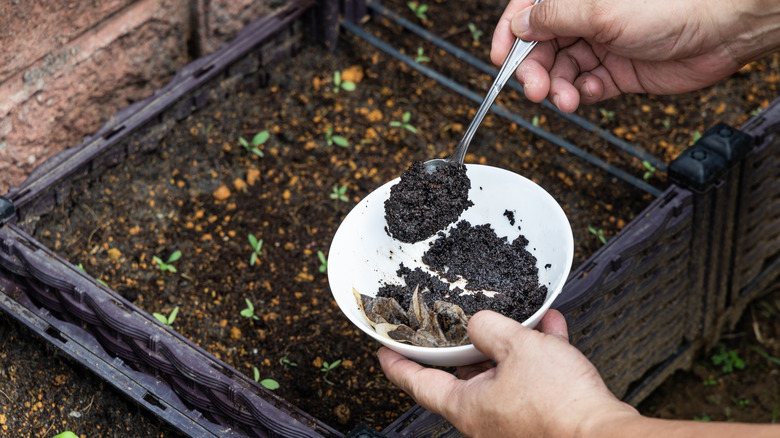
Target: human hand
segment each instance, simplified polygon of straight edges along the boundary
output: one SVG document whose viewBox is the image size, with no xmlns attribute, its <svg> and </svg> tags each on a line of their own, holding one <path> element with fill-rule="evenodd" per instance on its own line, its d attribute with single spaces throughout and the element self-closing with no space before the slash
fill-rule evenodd
<svg viewBox="0 0 780 438">
<path fill-rule="evenodd" d="M 565 319 L 557 310 L 549 310 L 541 321 L 537 331 L 525 327 L 513 320 L 491 311 L 481 311 L 471 318 L 468 328 L 470 338 L 477 349 L 497 363 L 495 367 L 489 362 L 458 368 L 458 377 L 446 371 L 424 367 L 384 347 L 379 350 L 378 357 L 386 376 L 428 410 L 441 414 L 461 432 L 471 437 L 523 436 L 534 437 L 568 437 L 597 426 L 603 421 L 614 422 L 621 418 L 638 417 L 636 410 L 620 401 L 609 391 L 593 365 L 575 348 L 569 344 Z"/>
<path fill-rule="evenodd" d="M 749 62 L 777 49 L 780 42 L 780 31 L 773 29 L 772 20 L 776 23 L 780 14 L 780 3 L 772 0 L 739 1 L 729 0 L 693 0 L 682 2 L 670 2 L 666 0 L 648 0 L 640 2 L 628 0 L 547 0 L 531 7 L 532 0 L 511 0 L 496 27 L 492 42 L 491 59 L 497 66 L 503 62 L 516 36 L 527 41 L 541 41 L 518 70 L 517 77 L 529 99 L 539 103 L 546 97 L 563 112 L 574 112 L 580 103 L 591 104 L 625 93 L 676 94 L 696 90 L 713 84 L 733 73 Z"/>
</svg>

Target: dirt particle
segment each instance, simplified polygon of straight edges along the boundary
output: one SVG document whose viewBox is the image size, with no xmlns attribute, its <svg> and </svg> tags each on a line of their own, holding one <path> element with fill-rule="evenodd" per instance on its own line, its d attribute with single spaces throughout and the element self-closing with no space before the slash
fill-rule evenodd
<svg viewBox="0 0 780 438">
<path fill-rule="evenodd" d="M 246 182 L 249 186 L 253 186 L 259 179 L 260 175 L 260 170 L 255 168 L 251 168 L 247 170 L 246 181 Z"/>
<path fill-rule="evenodd" d="M 230 338 L 233 340 L 237 340 L 241 339 L 242 335 L 242 334 L 241 330 L 237 327 L 231 327 L 230 332 Z"/>
<path fill-rule="evenodd" d="M 246 192 L 247 190 L 248 184 L 244 180 L 240 178 L 236 178 L 233 182 L 233 186 L 236 191 L 242 192 Z"/>
<path fill-rule="evenodd" d="M 212 193 L 213 197 L 217 200 L 220 201 L 228 199 L 231 195 L 231 193 L 227 186 L 223 185 L 222 185 Z"/>
<path fill-rule="evenodd" d="M 110 248 L 107 252 L 109 258 L 113 260 L 118 260 L 122 255 L 121 251 L 115 248 Z"/>
<path fill-rule="evenodd" d="M 343 71 L 341 75 L 343 81 L 349 81 L 357 83 L 361 82 L 364 76 L 364 72 L 361 66 L 356 65 L 348 68 Z"/>
</svg>

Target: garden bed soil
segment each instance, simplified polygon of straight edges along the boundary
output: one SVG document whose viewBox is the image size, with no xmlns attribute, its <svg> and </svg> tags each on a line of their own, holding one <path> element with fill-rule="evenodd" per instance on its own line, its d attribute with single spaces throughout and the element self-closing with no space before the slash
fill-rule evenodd
<svg viewBox="0 0 780 438">
<path fill-rule="evenodd" d="M 275 393 L 343 432 L 363 422 L 380 430 L 413 405 L 413 401 L 384 378 L 374 354 L 378 345 L 350 324 L 329 294 L 324 259 L 339 222 L 360 199 L 387 181 L 397 177 L 414 161 L 449 155 L 473 115 L 477 105 L 445 89 L 351 35 L 344 35 L 335 54 L 314 46 L 270 69 L 264 87 L 244 92 L 186 118 L 151 152 L 136 155 L 94 177 L 96 182 L 42 218 L 35 231 L 35 238 L 148 312 L 166 315 L 179 308 L 171 327 L 238 370 L 280 383 Z M 465 161 L 507 168 L 536 181 L 559 201 L 573 225 L 576 267 L 603 244 L 589 229 L 602 230 L 609 239 L 646 206 L 651 197 L 492 114 L 487 116 L 473 142 Z M 720 120 L 736 126 L 776 95 L 777 56 L 751 65 L 713 88 L 679 97 L 627 96 L 582 111 L 581 115 L 667 161 L 693 141 L 695 135 Z M 487 60 L 489 37 L 502 6 L 469 1 L 456 9 L 436 1 L 423 25 Z M 508 91 L 499 99 L 520 114 L 614 164 L 624 166 L 640 177 L 645 170 L 642 164 Z M 368 23 L 367 27 L 405 45 L 410 54 L 425 45 L 433 67 L 449 72 L 475 90 L 487 90 L 491 78 L 453 65 L 455 61 L 422 43 L 407 43 L 394 26 Z M 687 411 L 666 409 L 667 403 L 702 403 L 698 399 L 680 400 L 678 386 L 665 387 L 651 397 L 645 412 L 658 415 L 687 415 Z M 777 358 L 779 330 L 769 317 L 755 316 L 763 328 L 762 351 Z M 266 130 L 272 135 L 259 147 L 264 157 L 246 151 L 238 141 Z M 749 370 L 769 370 L 764 377 L 777 379 L 777 364 L 755 357 L 746 346 L 739 352 L 759 364 Z M 754 407 L 779 403 L 775 394 L 744 394 Z M 718 383 L 703 390 L 734 389 L 726 382 L 746 370 L 713 375 Z M 182 252 L 173 272 L 161 270 L 153 257 L 165 260 L 176 251 Z M 333 73 L 356 83 L 355 91 L 334 90 Z M 249 233 L 262 241 L 262 251 L 252 265 Z M 462 23 L 473 22 L 487 34 L 477 42 Z M 403 120 L 405 112 L 417 133 L 389 123 Z M 17 422 L 13 429 L 38 434 L 44 425 L 22 427 Z M 659 187 L 665 184 L 663 174 L 653 173 L 648 180 Z M 414 19 L 401 1 L 386 4 Z M 348 140 L 347 148 L 332 142 L 334 134 Z M 7 399 L 19 400 L 20 386 Z M 254 307 L 253 315 L 246 312 L 248 300 Z M 765 412 L 754 420 L 769 421 Z"/>
</svg>

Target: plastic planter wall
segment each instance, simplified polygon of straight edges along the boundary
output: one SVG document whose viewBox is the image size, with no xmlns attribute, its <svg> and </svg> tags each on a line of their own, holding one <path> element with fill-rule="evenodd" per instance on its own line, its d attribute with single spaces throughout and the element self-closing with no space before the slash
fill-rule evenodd
<svg viewBox="0 0 780 438">
<path fill-rule="evenodd" d="M 88 184 L 86 175 L 108 169 L 136 151 L 154 148 L 172 126 L 212 100 L 262 80 L 262 65 L 293 52 L 310 31 L 333 43 L 337 14 L 360 16 L 364 10 L 359 2 L 340 4 L 327 1 L 314 10 L 311 2 L 290 2 L 275 14 L 251 23 L 234 42 L 184 68 L 166 88 L 118 113 L 90 139 L 42 164 L 23 185 L 12 190 L 0 207 L 0 307 L 178 429 L 192 436 L 342 436 L 339 432 L 286 402 L 175 332 L 166 330 L 153 318 L 29 237 L 38 217 L 67 199 L 75 185 Z M 668 167 L 674 182 L 638 216 L 572 274 L 556 307 L 568 317 L 572 342 L 596 364 L 612 391 L 629 402 L 638 402 L 676 370 L 690 366 L 696 352 L 716 342 L 723 328 L 734 325 L 749 301 L 770 291 L 780 272 L 780 153 L 776 132 L 780 129 L 780 103 L 776 102 L 738 130 L 716 124 L 703 138 Z M 458 436 L 448 423 L 418 406 L 403 414 L 381 433 L 386 436 Z M 357 430 L 351 435 L 370 436 L 373 431 Z"/>
</svg>

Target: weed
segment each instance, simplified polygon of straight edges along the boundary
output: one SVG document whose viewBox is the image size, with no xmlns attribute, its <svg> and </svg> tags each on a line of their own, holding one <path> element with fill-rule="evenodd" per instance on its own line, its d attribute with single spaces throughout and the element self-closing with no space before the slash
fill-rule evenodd
<svg viewBox="0 0 780 438">
<path fill-rule="evenodd" d="M 179 311 L 179 307 L 177 305 L 170 313 L 168 316 L 160 313 L 153 313 L 152 315 L 159 321 L 169 327 L 171 327 L 176 318 Z"/>
<path fill-rule="evenodd" d="M 349 143 L 347 139 L 341 136 L 333 134 L 333 127 L 329 126 L 326 132 L 326 140 L 327 146 L 331 146 L 335 144 L 342 147 L 349 147 Z"/>
<path fill-rule="evenodd" d="M 324 373 L 323 380 L 327 383 L 331 385 L 334 385 L 334 383 L 328 380 L 327 377 L 330 371 L 334 369 L 340 365 L 342 361 L 341 359 L 338 360 L 332 363 L 328 363 L 327 361 L 324 361 L 320 370 L 320 371 Z"/>
<path fill-rule="evenodd" d="M 727 350 L 723 344 L 720 344 L 720 349 L 719 353 L 712 356 L 711 359 L 714 365 L 721 366 L 722 371 L 725 373 L 731 373 L 735 371 L 735 369 L 745 369 L 746 364 L 742 358 L 740 358 L 736 350 Z"/>
<path fill-rule="evenodd" d="M 401 121 L 392 121 L 388 124 L 392 127 L 400 127 L 405 129 L 417 135 L 418 130 L 413 126 L 409 123 L 411 118 L 410 112 L 404 112 L 403 116 Z"/>
<path fill-rule="evenodd" d="M 291 361 L 286 357 L 288 356 L 285 356 L 280 359 L 280 364 L 284 366 L 297 367 L 297 363 Z"/>
<path fill-rule="evenodd" d="M 250 258 L 250 266 L 254 266 L 257 263 L 258 257 L 262 255 L 262 249 L 263 239 L 257 239 L 253 234 L 249 234 L 248 238 L 252 251 Z"/>
<path fill-rule="evenodd" d="M 164 261 L 157 256 L 153 256 L 153 262 L 157 264 L 160 270 L 164 272 L 169 271 L 173 273 L 177 273 L 177 270 L 172 264 L 181 258 L 183 252 L 176 250 L 168 257 L 166 261 Z"/>
<path fill-rule="evenodd" d="M 426 62 L 430 62 L 431 59 L 429 57 L 425 56 L 423 50 L 423 46 L 422 48 L 421 46 L 417 48 L 417 54 L 415 58 L 414 57 L 415 62 L 422 63 Z"/>
<path fill-rule="evenodd" d="M 247 298 L 245 298 L 246 303 L 248 307 L 240 311 L 240 315 L 246 318 L 250 319 L 259 320 L 259 318 L 254 312 L 254 307 L 251 301 Z"/>
<path fill-rule="evenodd" d="M 330 199 L 339 200 L 345 202 L 350 201 L 346 195 L 347 186 L 340 186 L 336 183 L 333 187 L 333 190 L 330 195 Z"/>
<path fill-rule="evenodd" d="M 736 404 L 741 408 L 744 408 L 750 405 L 750 400 L 748 399 L 738 399 L 740 400 L 736 400 Z"/>
<path fill-rule="evenodd" d="M 703 381 L 703 385 L 706 386 L 715 386 L 717 383 L 716 379 L 712 376 L 710 376 L 705 380 Z"/>
<path fill-rule="evenodd" d="M 318 258 L 320 261 L 319 271 L 324 274 L 327 270 L 327 260 L 324 253 L 322 251 L 318 251 L 317 254 Z"/>
<path fill-rule="evenodd" d="M 333 92 L 337 94 L 340 90 L 349 91 L 354 91 L 356 88 L 355 82 L 342 80 L 341 73 L 339 70 L 336 70 L 333 75 L 333 81 L 334 85 Z"/>
<path fill-rule="evenodd" d="M 643 175 L 643 179 L 646 181 L 650 179 L 652 176 L 657 170 L 655 166 L 654 166 L 649 162 L 645 160 L 646 161 L 642 161 L 643 166 L 645 167 L 645 171 Z"/>
<path fill-rule="evenodd" d="M 588 226 L 588 231 L 592 234 L 596 236 L 602 243 L 602 244 L 606 244 L 607 242 L 603 229 L 596 229 L 592 226 Z"/>
<path fill-rule="evenodd" d="M 426 13 L 429 7 L 425 4 L 411 1 L 406 4 L 412 11 L 416 17 L 422 21 L 427 19 Z"/>
<path fill-rule="evenodd" d="M 251 141 L 252 142 L 248 141 L 242 137 L 239 137 L 239 142 L 244 149 L 248 152 L 258 156 L 262 158 L 264 154 L 258 147 L 262 145 L 270 138 L 270 134 L 266 129 L 254 135 Z"/>
<path fill-rule="evenodd" d="M 480 38 L 483 36 L 484 32 L 478 29 L 474 23 L 468 23 L 468 28 L 472 36 L 474 42 L 479 42 Z"/>
</svg>

